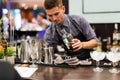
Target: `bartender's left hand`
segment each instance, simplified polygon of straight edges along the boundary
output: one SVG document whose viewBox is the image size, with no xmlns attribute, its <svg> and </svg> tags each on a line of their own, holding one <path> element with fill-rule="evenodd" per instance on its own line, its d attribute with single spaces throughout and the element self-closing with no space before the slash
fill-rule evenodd
<svg viewBox="0 0 120 80">
<path fill-rule="evenodd" d="M 83 48 L 82 43 L 79 39 L 73 39 L 72 42 L 73 52 L 75 52 Z"/>
</svg>

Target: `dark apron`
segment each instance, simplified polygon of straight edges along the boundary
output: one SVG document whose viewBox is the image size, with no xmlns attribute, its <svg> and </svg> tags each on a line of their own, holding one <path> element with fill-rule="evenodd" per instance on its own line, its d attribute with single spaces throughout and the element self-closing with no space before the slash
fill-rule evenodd
<svg viewBox="0 0 120 80">
<path fill-rule="evenodd" d="M 90 58 L 90 51 L 92 51 L 92 49 L 80 49 L 80 50 L 76 52 L 72 52 L 71 50 L 68 50 L 64 43 L 62 39 L 62 38 L 61 34 L 60 36 L 58 31 L 56 28 L 57 35 L 58 33 L 59 43 L 63 43 L 61 44 L 64 45 L 65 50 L 67 51 L 67 55 L 73 57 L 77 57 L 77 58 L 82 60 Z M 85 37 L 82 33 L 80 29 L 78 27 L 80 26 L 69 16 L 68 16 L 70 21 L 74 27 L 75 27 L 77 32 L 79 32 L 79 34 L 73 37 L 78 39 L 81 40 L 81 42 L 87 41 Z M 56 26 L 55 25 L 55 27 L 56 27 Z"/>
</svg>

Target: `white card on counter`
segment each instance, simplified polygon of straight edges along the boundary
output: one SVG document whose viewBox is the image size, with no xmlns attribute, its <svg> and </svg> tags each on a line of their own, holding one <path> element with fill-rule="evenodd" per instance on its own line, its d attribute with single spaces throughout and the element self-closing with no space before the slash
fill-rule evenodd
<svg viewBox="0 0 120 80">
<path fill-rule="evenodd" d="M 21 77 L 25 78 L 29 78 L 38 68 L 34 68 L 26 67 L 19 67 L 15 66 L 14 68 L 15 68 L 18 73 L 19 73 Z"/>
</svg>

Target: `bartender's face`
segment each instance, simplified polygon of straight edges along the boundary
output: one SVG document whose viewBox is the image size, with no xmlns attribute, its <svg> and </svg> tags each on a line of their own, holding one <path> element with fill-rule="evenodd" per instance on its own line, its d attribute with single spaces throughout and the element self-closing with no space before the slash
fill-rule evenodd
<svg viewBox="0 0 120 80">
<path fill-rule="evenodd" d="M 57 24 L 59 24 L 63 23 L 64 19 L 64 17 L 65 7 L 63 6 L 59 7 L 55 7 L 51 9 L 47 9 L 46 11 L 48 19 L 53 22 Z"/>
</svg>

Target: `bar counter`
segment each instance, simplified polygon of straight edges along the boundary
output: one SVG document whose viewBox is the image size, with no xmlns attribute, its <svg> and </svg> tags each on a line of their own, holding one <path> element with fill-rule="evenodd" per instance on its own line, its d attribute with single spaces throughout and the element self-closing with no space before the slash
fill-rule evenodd
<svg viewBox="0 0 120 80">
<path fill-rule="evenodd" d="M 120 73 L 115 74 L 115 73 L 113 74 L 108 71 L 108 69 L 112 68 L 110 67 L 103 67 L 104 71 L 103 69 L 103 72 L 94 72 L 93 69 L 95 66 L 78 66 L 75 68 L 58 67 L 48 66 L 47 66 L 39 65 L 38 70 L 28 79 L 37 80 L 120 80 Z M 118 70 L 120 70 L 119 67 Z"/>
</svg>

